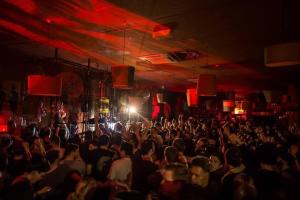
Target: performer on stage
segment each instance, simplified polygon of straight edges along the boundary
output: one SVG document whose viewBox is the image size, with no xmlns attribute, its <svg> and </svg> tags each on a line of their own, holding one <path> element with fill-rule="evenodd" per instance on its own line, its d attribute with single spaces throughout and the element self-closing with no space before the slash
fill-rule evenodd
<svg viewBox="0 0 300 200">
<path fill-rule="evenodd" d="M 69 137 L 69 131 L 67 125 L 67 114 L 64 109 L 63 103 L 62 102 L 58 102 L 57 105 L 57 111 L 55 115 L 55 119 L 56 135 L 58 135 L 59 131 L 62 129 L 66 130 L 65 131 L 65 138 L 68 139 Z"/>
</svg>

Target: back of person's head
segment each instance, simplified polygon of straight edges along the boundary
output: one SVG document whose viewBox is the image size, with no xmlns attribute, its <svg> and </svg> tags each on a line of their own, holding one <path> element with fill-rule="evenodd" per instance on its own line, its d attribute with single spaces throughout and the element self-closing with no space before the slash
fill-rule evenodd
<svg viewBox="0 0 300 200">
<path fill-rule="evenodd" d="M 65 195 L 63 196 L 67 196 L 70 193 L 75 190 L 76 186 L 78 183 L 82 178 L 80 172 L 76 170 L 70 170 L 72 171 L 68 172 L 64 178 L 63 184 L 61 186 L 62 190 Z"/>
<path fill-rule="evenodd" d="M 32 153 L 32 157 L 31 160 L 28 164 L 26 168 L 26 172 L 30 173 L 31 172 L 33 171 L 44 172 L 48 170 L 49 170 L 49 166 L 48 164 L 42 155 L 34 153 L 33 155 Z"/>
<path fill-rule="evenodd" d="M 95 146 L 99 146 L 99 137 L 93 137 L 91 144 Z"/>
<path fill-rule="evenodd" d="M 210 167 L 208 158 L 201 156 L 197 156 L 193 158 L 191 162 L 191 167 L 198 167 L 202 168 L 204 172 L 208 172 L 210 171 Z"/>
<path fill-rule="evenodd" d="M 286 163 L 289 167 L 291 167 L 295 165 L 295 161 L 292 155 L 288 153 L 289 152 L 285 149 L 281 149 L 278 151 L 278 155 L 280 158 L 281 163 L 282 161 Z"/>
<path fill-rule="evenodd" d="M 64 155 L 63 158 L 65 158 L 71 154 L 72 153 L 76 152 L 79 148 L 79 146 L 75 144 L 71 143 L 68 143 L 65 149 Z"/>
<path fill-rule="evenodd" d="M 189 173 L 187 167 L 182 164 L 178 163 L 170 163 L 165 166 L 164 169 L 167 172 L 171 172 L 171 176 L 170 178 L 174 181 L 188 181 L 188 175 Z"/>
<path fill-rule="evenodd" d="M 147 140 L 143 142 L 141 146 L 141 153 L 142 155 L 146 155 L 149 154 L 150 150 L 153 150 L 154 153 L 154 144 L 152 140 Z"/>
<path fill-rule="evenodd" d="M 112 144 L 115 145 L 120 146 L 122 142 L 122 136 L 119 134 L 113 134 L 112 139 Z"/>
<path fill-rule="evenodd" d="M 12 145 L 11 150 L 12 155 L 15 156 L 24 156 L 25 154 L 25 150 L 23 146 L 21 141 L 16 140 Z"/>
<path fill-rule="evenodd" d="M 131 156 L 133 153 L 133 147 L 130 143 L 126 142 L 123 142 L 121 145 L 121 146 L 120 150 L 126 152 L 124 153 L 128 156 Z"/>
<path fill-rule="evenodd" d="M 257 199 L 257 191 L 255 186 L 251 177 L 247 176 L 248 175 L 241 173 L 243 174 L 238 174 L 234 179 L 234 196 L 233 194 L 234 200 L 253 200 Z"/>
<path fill-rule="evenodd" d="M 258 148 L 257 153 L 260 163 L 270 165 L 276 165 L 277 161 L 278 153 L 277 149 L 275 145 L 270 143 L 265 143 Z"/>
<path fill-rule="evenodd" d="M 60 152 L 58 150 L 52 149 L 54 150 L 50 150 L 46 152 L 46 158 L 49 162 L 50 164 L 54 164 L 54 162 L 58 160 L 60 156 Z"/>
<path fill-rule="evenodd" d="M 42 128 L 39 133 L 39 137 L 43 138 L 47 138 L 48 136 L 48 139 L 50 135 L 50 131 L 49 128 Z"/>
<path fill-rule="evenodd" d="M 110 140 L 108 136 L 108 135 L 103 134 L 103 135 L 100 136 L 98 142 L 99 142 L 99 146 L 108 146 L 110 142 Z"/>
<path fill-rule="evenodd" d="M 157 134 L 158 132 L 158 131 L 157 127 L 151 127 L 150 132 L 152 134 Z"/>
<path fill-rule="evenodd" d="M 71 143 L 75 144 L 80 145 L 81 141 L 81 140 L 78 134 L 75 135 L 67 141 L 69 142 L 67 143 Z"/>
<path fill-rule="evenodd" d="M 6 137 L 6 135 L 2 135 L 0 138 L 0 147 L 1 151 L 3 148 L 3 150 L 9 148 L 13 143 L 13 141 L 11 137 L 7 135 Z"/>
<path fill-rule="evenodd" d="M 179 152 L 184 152 L 185 150 L 185 144 L 183 139 L 181 138 L 176 138 L 173 142 L 172 146 L 176 148 L 178 151 Z"/>
<path fill-rule="evenodd" d="M 242 163 L 242 156 L 239 148 L 235 147 L 233 147 L 229 148 L 226 152 L 225 156 L 226 158 L 227 164 L 233 166 L 233 167 L 237 167 L 241 165 Z"/>
<path fill-rule="evenodd" d="M 60 137 L 59 137 L 55 135 L 54 134 L 51 138 L 51 143 L 56 146 L 59 147 L 60 147 L 61 143 Z"/>
<path fill-rule="evenodd" d="M 21 131 L 21 136 L 22 140 L 26 141 L 30 140 L 28 139 L 31 138 L 33 134 L 31 129 L 27 127 L 25 129 L 24 127 Z"/>
<path fill-rule="evenodd" d="M 154 127 L 159 128 L 163 127 L 162 126 L 159 122 L 155 122 Z"/>
<path fill-rule="evenodd" d="M 219 160 L 221 164 L 224 164 L 224 156 L 221 152 L 217 151 L 214 152 L 210 155 L 216 157 L 219 159 Z"/>
<path fill-rule="evenodd" d="M 85 141 L 89 143 L 91 143 L 93 139 L 93 132 L 91 131 L 87 131 L 84 133 L 85 139 Z"/>
<path fill-rule="evenodd" d="M 118 123 L 116 123 L 114 128 L 115 130 L 115 132 L 120 133 L 122 132 L 123 126 L 119 121 Z"/>
<path fill-rule="evenodd" d="M 178 162 L 179 156 L 178 151 L 175 147 L 171 146 L 169 146 L 165 148 L 164 153 L 165 158 L 168 163 L 171 163 Z"/>
<path fill-rule="evenodd" d="M 197 145 L 200 147 L 205 147 L 209 145 L 209 141 L 208 138 L 204 137 L 200 138 L 197 142 Z"/>
</svg>

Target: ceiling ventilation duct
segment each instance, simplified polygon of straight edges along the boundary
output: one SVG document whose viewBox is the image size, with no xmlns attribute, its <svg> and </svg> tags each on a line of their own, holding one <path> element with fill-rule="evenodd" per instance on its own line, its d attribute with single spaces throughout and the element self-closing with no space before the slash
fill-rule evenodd
<svg viewBox="0 0 300 200">
<path fill-rule="evenodd" d="M 139 59 L 146 62 L 153 64 L 169 64 L 181 62 L 183 61 L 194 60 L 201 58 L 203 55 L 199 52 L 195 50 L 181 50 L 183 51 L 166 52 L 168 53 L 160 54 L 153 54 L 144 56 L 140 56 Z"/>
<path fill-rule="evenodd" d="M 300 63 L 300 42 L 296 42 L 298 43 L 286 43 L 274 45 L 265 48 L 264 51 L 264 58 L 265 66 L 270 67 L 277 67 L 292 66 L 299 65 Z"/>
</svg>

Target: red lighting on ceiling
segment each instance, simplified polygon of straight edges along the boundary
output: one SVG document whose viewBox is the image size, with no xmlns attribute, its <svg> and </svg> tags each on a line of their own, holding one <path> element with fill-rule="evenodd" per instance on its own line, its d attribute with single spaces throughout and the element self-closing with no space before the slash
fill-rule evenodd
<svg viewBox="0 0 300 200">
<path fill-rule="evenodd" d="M 47 1 L 42 1 L 37 4 L 37 1 L 29 0 L 18 0 L 10 1 L 6 0 L 3 6 L 0 7 L 0 11 L 4 18 L 0 19 L 0 27 L 42 44 L 67 50 L 78 55 L 95 58 L 105 63 L 114 64 L 120 62 L 112 55 L 103 55 L 99 41 L 103 41 L 108 44 L 107 48 L 114 50 L 118 50 L 123 49 L 124 40 L 123 36 L 118 36 L 120 32 L 125 28 L 124 22 L 126 22 L 126 27 L 133 33 L 135 31 L 152 34 L 153 30 L 168 30 L 165 28 L 158 29 L 154 27 L 163 27 L 158 23 L 138 15 L 134 13 L 103 0 L 88 0 L 83 2 L 79 1 L 57 1 L 57 6 L 52 6 L 53 2 Z M 140 42 L 138 39 L 132 40 L 128 39 L 126 42 L 126 49 L 132 57 L 140 54 Z M 13 6 L 24 12 L 21 12 L 11 7 Z M 152 53 L 144 50 L 143 53 L 147 54 Z M 61 28 L 56 27 L 61 25 Z"/>
<path fill-rule="evenodd" d="M 169 35 L 170 35 L 170 33 L 171 31 L 169 27 L 162 25 L 158 24 L 160 25 L 155 26 L 153 31 L 152 33 L 152 37 L 154 38 L 161 37 L 165 37 Z"/>
<path fill-rule="evenodd" d="M 6 0 L 8 3 L 13 5 L 17 7 L 21 10 L 27 13 L 32 14 L 33 14 L 37 11 L 37 7 L 36 3 L 32 0 Z"/>
<path fill-rule="evenodd" d="M 234 101 L 232 100 L 224 100 L 223 102 L 223 106 L 228 107 L 234 107 Z"/>
</svg>

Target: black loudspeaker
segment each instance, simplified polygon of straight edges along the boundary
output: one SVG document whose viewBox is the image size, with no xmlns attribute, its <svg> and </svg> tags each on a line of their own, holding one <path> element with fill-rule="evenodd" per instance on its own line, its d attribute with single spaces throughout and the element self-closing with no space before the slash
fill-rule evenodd
<svg viewBox="0 0 300 200">
<path fill-rule="evenodd" d="M 135 68 L 131 66 L 116 66 L 112 67 L 112 74 L 113 86 L 114 88 L 125 89 L 130 89 L 133 87 L 134 83 L 134 76 Z"/>
</svg>

